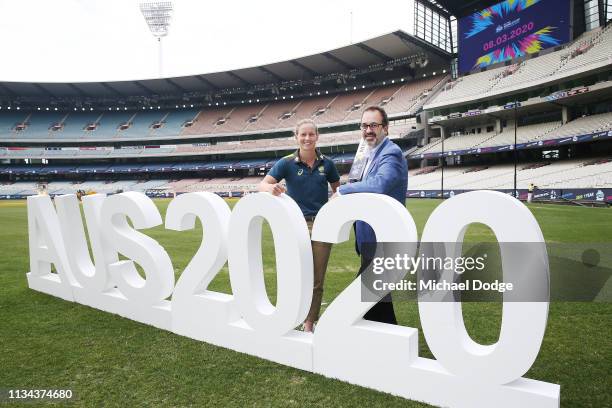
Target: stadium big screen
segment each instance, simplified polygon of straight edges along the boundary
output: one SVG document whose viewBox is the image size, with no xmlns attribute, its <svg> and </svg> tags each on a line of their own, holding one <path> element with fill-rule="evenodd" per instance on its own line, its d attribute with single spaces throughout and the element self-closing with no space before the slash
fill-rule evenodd
<svg viewBox="0 0 612 408">
<path fill-rule="evenodd" d="M 459 19 L 459 72 L 463 73 L 538 52 L 547 48 L 562 44 L 570 40 L 570 0 L 506 0 Z"/>
</svg>

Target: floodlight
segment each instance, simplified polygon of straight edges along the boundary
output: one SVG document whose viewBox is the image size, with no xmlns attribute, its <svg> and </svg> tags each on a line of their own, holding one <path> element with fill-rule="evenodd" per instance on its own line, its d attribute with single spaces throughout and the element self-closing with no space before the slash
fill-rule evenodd
<svg viewBox="0 0 612 408">
<path fill-rule="evenodd" d="M 142 14 L 151 32 L 155 38 L 157 38 L 159 46 L 158 51 L 158 64 L 159 76 L 162 77 L 162 47 L 161 38 L 168 35 L 168 29 L 172 17 L 173 11 L 172 3 L 168 1 L 156 1 L 152 2 L 143 2 L 139 5 Z"/>
<path fill-rule="evenodd" d="M 143 2 L 139 5 L 142 14 L 154 37 L 158 38 L 166 36 L 168 33 L 168 29 L 173 11 L 172 3 L 167 1 L 163 2 L 156 1 L 158 2 Z"/>
</svg>

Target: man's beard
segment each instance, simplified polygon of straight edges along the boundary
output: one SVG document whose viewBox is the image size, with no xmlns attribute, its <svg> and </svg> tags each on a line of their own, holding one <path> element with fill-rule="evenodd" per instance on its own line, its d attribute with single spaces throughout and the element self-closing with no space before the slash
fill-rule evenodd
<svg viewBox="0 0 612 408">
<path fill-rule="evenodd" d="M 366 157 L 369 157 L 371 154 L 372 150 L 374 150 L 375 149 L 377 140 L 373 140 L 375 141 L 371 144 L 370 143 L 366 141 L 364 153 Z"/>
<path fill-rule="evenodd" d="M 373 149 L 378 145 L 379 141 L 378 137 L 374 134 L 375 135 L 366 135 L 366 137 L 374 137 L 374 140 L 371 142 L 370 143 L 367 139 L 365 140 L 367 148 L 369 149 Z"/>
</svg>

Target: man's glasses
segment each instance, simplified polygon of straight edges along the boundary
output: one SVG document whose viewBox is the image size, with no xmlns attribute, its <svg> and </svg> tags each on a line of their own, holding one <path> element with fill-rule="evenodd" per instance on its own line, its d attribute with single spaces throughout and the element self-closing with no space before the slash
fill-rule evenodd
<svg viewBox="0 0 612 408">
<path fill-rule="evenodd" d="M 376 131 L 381 125 L 382 127 L 382 123 L 379 123 L 373 122 L 368 124 L 366 123 L 362 123 L 360 126 L 362 130 L 366 130 L 369 128 L 370 128 L 374 131 Z"/>
</svg>

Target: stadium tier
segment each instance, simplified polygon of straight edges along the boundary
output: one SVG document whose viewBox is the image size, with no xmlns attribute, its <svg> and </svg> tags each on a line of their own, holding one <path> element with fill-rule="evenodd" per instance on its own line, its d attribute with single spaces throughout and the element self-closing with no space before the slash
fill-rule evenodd
<svg viewBox="0 0 612 408">
<path fill-rule="evenodd" d="M 517 176 L 518 188 L 526 189 L 531 182 L 541 189 L 560 188 L 612 188 L 612 158 L 586 160 L 571 160 L 556 162 L 539 162 L 519 165 Z M 476 166 L 459 166 L 444 168 L 444 189 L 452 189 L 478 190 L 483 189 L 509 189 L 513 188 L 514 167 L 513 163 L 504 165 Z M 441 169 L 437 167 L 411 170 L 409 177 L 409 190 L 435 190 L 441 188 Z"/>
<path fill-rule="evenodd" d="M 425 109 L 434 109 L 468 102 L 486 97 L 492 97 L 535 86 L 539 86 L 593 70 L 608 67 L 612 64 L 612 29 L 607 26 L 586 33 L 561 49 L 539 56 L 533 57 L 509 66 L 504 66 L 461 77 L 446 84 L 440 93 L 425 105 Z"/>
<path fill-rule="evenodd" d="M 27 158 L 51 158 L 74 159 L 93 158 L 175 156 L 208 155 L 224 153 L 231 153 L 246 152 L 250 153 L 262 151 L 266 152 L 295 149 L 296 142 L 294 137 L 280 137 L 282 138 L 248 139 L 237 141 L 221 141 L 215 144 L 206 143 L 194 144 L 134 146 L 127 146 L 119 148 L 105 147 L 35 148 L 13 147 L 0 147 L 0 158 L 14 159 Z M 359 144 L 361 135 L 360 131 L 344 131 L 346 132 L 325 133 L 321 134 L 318 143 L 320 147 L 351 145 Z M 399 139 L 412 132 L 418 126 L 414 120 L 392 121 L 389 130 L 391 139 Z"/>
<path fill-rule="evenodd" d="M 612 113 L 604 113 L 590 116 L 581 117 L 564 124 L 560 122 L 550 122 L 517 127 L 516 137 L 518 143 L 533 142 L 548 139 L 559 139 L 564 137 L 588 134 L 612 130 Z M 486 132 L 475 134 L 455 135 L 444 139 L 444 151 L 450 151 L 463 150 L 477 148 L 514 144 L 514 127 L 504 127 L 501 132 Z M 435 140 L 424 146 L 411 152 L 412 157 L 420 154 L 438 152 L 442 151 L 442 142 L 439 137 Z"/>
<path fill-rule="evenodd" d="M 103 181 L 87 181 L 83 182 L 61 181 L 56 181 L 45 184 L 45 191 L 51 195 L 75 194 L 79 191 L 91 194 L 96 193 L 103 193 L 110 194 L 127 191 L 135 191 L 163 195 L 171 195 L 190 192 L 204 191 L 242 194 L 246 192 L 255 192 L 260 181 L 260 177 L 219 177 L 213 178 L 172 180 L 164 179 L 143 181 L 139 180 Z M 25 182 L 17 182 L 10 184 L 0 184 L 0 196 L 15 196 L 21 197 L 39 194 L 41 187 L 41 183 Z"/>
<path fill-rule="evenodd" d="M 200 191 L 240 194 L 257 191 L 257 186 L 262 177 L 239 177 L 191 178 L 175 180 L 161 179 L 151 180 L 87 181 L 83 182 L 69 181 L 53 181 L 46 184 L 46 190 L 50 195 L 71 194 L 80 190 L 85 192 L 112 193 L 123 191 L 136 191 L 164 195 Z M 587 160 L 570 160 L 558 162 L 540 162 L 521 165 L 518 170 L 518 188 L 526 189 L 530 183 L 534 183 L 538 189 L 612 188 L 612 157 Z M 483 189 L 512 189 L 514 168 L 513 164 L 485 166 L 459 166 L 445 169 L 444 182 L 446 189 L 476 190 Z M 439 166 L 409 171 L 409 190 L 435 190 L 440 188 L 441 175 Z M 0 196 L 24 196 L 38 194 L 40 187 L 40 183 L 30 182 L 0 183 Z M 345 181 L 348 175 L 344 174 L 341 179 Z"/>
<path fill-rule="evenodd" d="M 130 173 L 134 174 L 180 172 L 221 171 L 241 169 L 270 168 L 280 157 L 245 158 L 238 158 L 226 160 L 194 161 L 152 162 L 141 162 L 129 160 L 125 163 L 117 163 L 83 164 L 77 161 L 73 164 L 55 165 L 31 164 L 0 164 L 0 175 L 24 176 L 29 175 L 72 175 L 125 174 Z M 354 152 L 349 153 L 331 154 L 326 155 L 338 165 L 349 164 L 353 162 Z"/>
<path fill-rule="evenodd" d="M 435 87 L 449 79 L 442 74 L 433 77 L 406 83 L 400 80 L 395 84 L 367 89 L 351 90 L 334 95 L 306 97 L 294 100 L 250 104 L 224 108 L 199 110 L 190 108 L 169 110 L 113 111 L 86 112 L 76 111 L 64 113 L 38 111 L 21 113 L 0 111 L 0 141 L 34 141 L 49 142 L 127 140 L 150 141 L 163 138 L 183 139 L 196 136 L 218 137 L 286 130 L 292 130 L 298 120 L 310 118 L 320 125 L 356 123 L 367 105 L 384 105 L 390 116 L 412 115 L 427 101 L 427 96 Z"/>
</svg>

